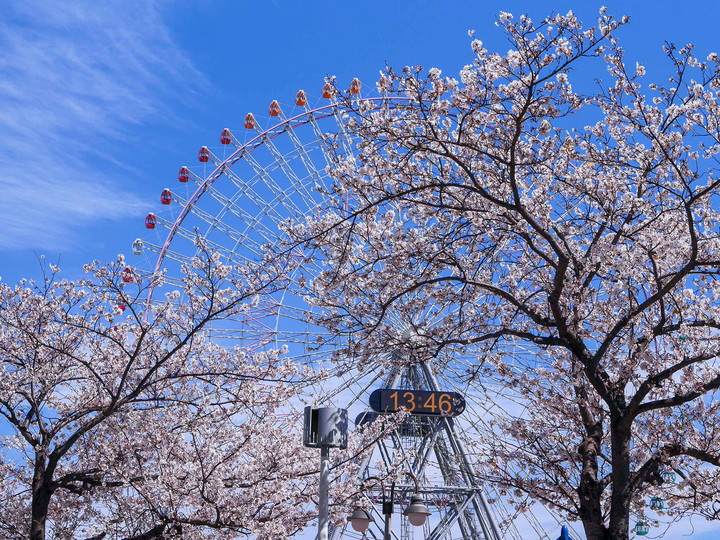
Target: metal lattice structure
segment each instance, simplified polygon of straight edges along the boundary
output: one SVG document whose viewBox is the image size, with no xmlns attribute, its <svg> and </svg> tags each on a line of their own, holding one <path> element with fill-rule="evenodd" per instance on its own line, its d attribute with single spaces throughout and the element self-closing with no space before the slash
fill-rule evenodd
<svg viewBox="0 0 720 540">
<path fill-rule="evenodd" d="M 421 537 L 428 540 L 451 540 L 458 537 L 467 540 L 500 540 L 502 536 L 495 516 L 476 478 L 475 470 L 464 449 L 461 423 L 452 418 L 443 416 L 414 416 L 410 415 L 388 438 L 377 442 L 375 451 L 365 459 L 360 468 L 359 481 L 376 474 L 372 462 L 377 457 L 384 471 L 401 470 L 411 473 L 419 480 L 420 491 L 433 514 L 423 528 Z M 386 388 L 417 390 L 442 391 L 430 365 L 420 363 L 390 373 L 383 382 Z M 334 529 L 331 540 L 346 538 L 382 538 L 381 530 L 383 519 L 379 505 L 380 495 L 376 489 L 365 493 L 372 503 L 375 525 L 363 535 L 353 532 L 349 525 Z M 400 540 L 413 540 L 415 531 L 402 519 L 392 537 Z M 396 486 L 397 502 L 404 506 L 415 488 L 410 483 Z M 360 422 L 367 418 L 378 420 L 372 413 L 362 413 L 357 417 Z"/>
</svg>

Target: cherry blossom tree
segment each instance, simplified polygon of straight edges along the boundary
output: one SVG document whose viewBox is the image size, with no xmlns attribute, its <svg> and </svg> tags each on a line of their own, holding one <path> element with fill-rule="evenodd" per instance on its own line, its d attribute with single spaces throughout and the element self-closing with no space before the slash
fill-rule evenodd
<svg viewBox="0 0 720 540">
<path fill-rule="evenodd" d="M 474 57 L 455 80 L 434 69 L 384 70 L 377 89 L 396 104 L 380 107 L 336 90 L 350 109 L 349 131 L 359 142 L 351 155 L 339 144 L 331 172 L 335 180 L 325 212 L 287 226 L 289 236 L 325 266 L 318 276 L 308 276 L 307 299 L 323 310 L 317 321 L 337 334 L 354 336 L 348 351 L 362 363 L 376 362 L 383 350 L 407 351 L 399 357 L 433 362 L 480 388 L 499 380 L 503 399 L 518 401 L 526 409 L 515 417 L 496 419 L 475 450 L 485 455 L 477 474 L 505 490 L 520 509 L 537 500 L 583 525 L 587 539 L 626 539 L 636 517 L 645 515 L 650 495 L 663 496 L 669 516 L 692 512 L 717 520 L 720 501 L 720 403 L 717 399 L 720 310 L 720 234 L 718 154 L 720 150 L 719 57 L 695 58 L 692 46 L 665 48 L 673 73 L 667 82 L 649 83 L 643 65 L 628 66 L 616 35 L 625 23 L 601 11 L 597 27 L 584 28 L 573 14 L 551 16 L 539 23 L 502 12 L 497 20 L 512 45 L 507 54 L 490 53 L 477 38 L 472 41 Z"/>
<path fill-rule="evenodd" d="M 317 460 L 302 446 L 301 421 L 291 403 L 299 404 L 300 383 L 311 374 L 283 359 L 281 350 L 255 352 L 210 341 L 204 331 L 209 324 L 243 313 L 258 294 L 270 294 L 277 288 L 281 271 L 272 261 L 235 269 L 220 264 L 217 255 L 202 250 L 185 270 L 181 295 L 176 290 L 150 307 L 144 302 L 146 285 L 121 259 L 107 266 L 87 265 L 88 278 L 77 281 L 62 280 L 53 266 L 41 282 L 26 281 L 15 287 L 0 284 L 0 395 L 2 463 L 0 467 L 0 530 L 3 538 L 171 538 L 235 538 L 244 533 L 262 538 L 289 538 L 313 517 L 317 480 Z"/>
</svg>

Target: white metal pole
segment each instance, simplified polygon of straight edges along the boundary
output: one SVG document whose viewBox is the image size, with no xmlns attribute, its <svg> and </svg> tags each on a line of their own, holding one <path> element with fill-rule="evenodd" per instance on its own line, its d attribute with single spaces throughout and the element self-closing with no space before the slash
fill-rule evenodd
<svg viewBox="0 0 720 540">
<path fill-rule="evenodd" d="M 320 473 L 319 498 L 319 507 L 318 530 L 317 540 L 328 540 L 328 510 L 329 488 L 329 473 L 330 469 L 329 460 L 329 447 L 323 445 L 321 448 Z"/>
</svg>

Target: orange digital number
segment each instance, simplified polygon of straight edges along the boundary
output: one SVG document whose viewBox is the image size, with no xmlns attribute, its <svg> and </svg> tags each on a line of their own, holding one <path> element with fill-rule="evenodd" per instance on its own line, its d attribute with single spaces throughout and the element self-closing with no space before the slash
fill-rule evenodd
<svg viewBox="0 0 720 540">
<path fill-rule="evenodd" d="M 436 403 L 435 394 L 433 393 L 432 392 L 423 405 L 423 408 L 427 410 L 427 409 L 431 410 L 433 414 L 436 412 L 437 407 Z"/>
<path fill-rule="evenodd" d="M 452 403 L 450 395 L 446 394 L 441 394 L 438 401 L 438 406 L 441 414 L 445 414 L 446 415 L 451 413 L 452 409 Z"/>
<path fill-rule="evenodd" d="M 389 396 L 394 402 L 393 412 L 399 410 L 398 403 L 398 391 L 394 392 Z"/>
<path fill-rule="evenodd" d="M 405 405 L 405 408 L 410 412 L 414 411 L 416 407 L 415 398 L 415 394 L 411 392 L 406 392 L 403 394 L 403 398 L 407 400 L 407 405 Z"/>
</svg>

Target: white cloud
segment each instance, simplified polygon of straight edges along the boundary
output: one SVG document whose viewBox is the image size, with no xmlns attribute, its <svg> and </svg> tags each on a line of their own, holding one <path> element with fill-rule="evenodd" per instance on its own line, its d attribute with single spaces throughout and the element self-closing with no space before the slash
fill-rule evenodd
<svg viewBox="0 0 720 540">
<path fill-rule="evenodd" d="M 0 250 L 21 247 L 65 249 L 72 246 L 76 228 L 101 219 L 117 219 L 131 212 L 137 212 L 146 205 L 121 184 L 123 166 L 108 158 L 112 144 L 121 144 L 129 128 L 165 111 L 163 102 L 177 81 L 202 78 L 173 41 L 163 21 L 159 1 L 82 1 L 63 3 L 26 0 L 5 6 L 0 31 L 0 145 Z"/>
</svg>

